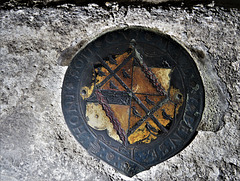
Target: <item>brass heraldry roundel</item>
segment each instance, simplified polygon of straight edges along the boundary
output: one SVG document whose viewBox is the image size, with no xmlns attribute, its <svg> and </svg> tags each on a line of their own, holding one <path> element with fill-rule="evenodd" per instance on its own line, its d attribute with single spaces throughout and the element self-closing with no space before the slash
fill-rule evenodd
<svg viewBox="0 0 240 181">
<path fill-rule="evenodd" d="M 62 94 L 62 105 L 64 116 L 70 130 L 80 144 L 90 153 L 103 160 L 114 167 L 125 175 L 132 176 L 153 166 L 171 157 L 183 149 L 191 140 L 194 136 L 197 127 L 200 121 L 204 105 L 204 94 L 203 85 L 199 73 L 193 60 L 186 50 L 168 36 L 146 29 L 136 27 L 117 30 L 105 34 L 90 43 L 74 57 L 66 73 L 63 85 Z"/>
</svg>

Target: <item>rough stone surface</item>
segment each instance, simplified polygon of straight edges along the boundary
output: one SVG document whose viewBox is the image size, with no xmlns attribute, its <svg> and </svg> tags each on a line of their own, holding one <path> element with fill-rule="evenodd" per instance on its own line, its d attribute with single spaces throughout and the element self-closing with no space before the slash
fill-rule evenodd
<svg viewBox="0 0 240 181">
<path fill-rule="evenodd" d="M 97 3 L 104 4 L 105 2 L 108 6 L 113 3 L 112 1 L 104 0 L 3 0 L 3 2 L 0 2 L 1 5 L 1 3 L 3 4 L 13 6 L 23 5 L 28 6 L 40 5 L 44 6 L 54 4 L 62 4 L 67 3 L 78 4 Z M 183 0 L 117 0 L 113 2 L 124 3 L 130 3 L 132 2 L 143 3 L 158 4 L 166 2 L 174 2 L 185 1 Z M 194 0 L 187 0 L 190 2 L 196 1 Z M 199 0 L 202 1 L 204 0 Z"/>
<path fill-rule="evenodd" d="M 0 10 L 0 124 L 0 180 L 132 180 L 240 180 L 240 156 L 239 152 L 240 128 L 239 124 L 240 118 L 240 34 L 240 11 L 235 9 L 226 10 L 211 5 L 207 7 L 195 6 L 191 9 L 179 8 L 171 8 L 167 9 L 154 7 L 149 11 L 142 7 L 121 7 L 116 4 L 106 7 L 100 7 L 94 3 L 84 7 L 78 7 L 67 5 L 63 5 L 56 8 L 20 8 L 9 10 Z M 131 179 L 119 173 L 105 163 L 89 155 L 73 138 L 65 123 L 61 109 L 61 88 L 64 75 L 67 67 L 63 67 L 58 64 L 59 58 L 65 59 L 63 53 L 69 53 L 67 48 L 82 45 L 83 40 L 88 40 L 107 30 L 131 25 L 144 26 L 156 29 L 170 35 L 186 47 L 195 59 L 203 79 L 206 96 L 206 105 L 202 121 L 197 135 L 188 147 L 172 158 L 148 170 L 138 174 Z"/>
</svg>

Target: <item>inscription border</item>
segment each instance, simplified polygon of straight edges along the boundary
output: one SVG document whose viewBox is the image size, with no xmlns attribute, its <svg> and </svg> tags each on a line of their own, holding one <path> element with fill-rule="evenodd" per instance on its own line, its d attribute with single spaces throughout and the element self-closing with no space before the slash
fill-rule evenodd
<svg viewBox="0 0 240 181">
<path fill-rule="evenodd" d="M 201 78 L 193 59 L 191 57 L 186 50 L 168 36 L 157 33 L 151 30 L 137 27 L 133 27 L 126 29 L 120 29 L 103 35 L 87 45 L 87 46 L 74 57 L 66 72 L 62 88 L 62 108 L 65 120 L 70 130 L 76 139 L 90 154 L 99 158 L 106 162 L 124 174 L 130 177 L 155 165 L 175 155 L 187 146 L 196 133 L 197 127 L 201 119 L 201 115 L 204 108 L 204 90 Z M 117 35 L 123 34 L 122 38 L 127 40 L 132 36 L 139 41 L 147 41 L 150 45 L 157 46 L 163 50 L 167 54 L 175 61 L 178 68 L 184 77 L 183 81 L 186 86 L 186 104 L 182 119 L 178 122 L 178 126 L 171 130 L 161 142 L 154 144 L 154 147 L 147 147 L 124 148 L 125 150 L 121 148 L 116 148 L 110 144 L 103 140 L 98 138 L 87 124 L 81 106 L 81 101 L 83 102 L 79 93 L 83 84 L 81 80 L 86 69 L 91 68 L 88 66 L 97 61 L 96 54 L 101 57 L 104 55 L 100 53 L 104 48 L 109 47 L 116 42 Z M 145 37 L 140 36 L 142 33 L 151 34 Z M 93 51 L 96 47 L 99 49 L 95 52 Z M 154 36 L 160 38 L 158 39 L 154 38 Z M 135 32 L 134 36 L 131 31 Z M 171 54 L 173 49 L 176 50 Z M 104 38 L 108 37 L 104 42 Z M 159 41 L 162 43 L 159 46 Z"/>
</svg>

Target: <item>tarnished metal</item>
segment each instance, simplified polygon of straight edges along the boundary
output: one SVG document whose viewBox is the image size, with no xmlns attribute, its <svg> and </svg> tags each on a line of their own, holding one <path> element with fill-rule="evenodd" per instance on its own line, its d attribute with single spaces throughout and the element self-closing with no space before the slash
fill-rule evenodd
<svg viewBox="0 0 240 181">
<path fill-rule="evenodd" d="M 103 160 L 128 176 L 132 176 L 153 166 L 173 156 L 186 147 L 186 146 L 194 136 L 197 127 L 200 121 L 204 105 L 204 94 L 203 85 L 197 68 L 193 60 L 186 50 L 168 36 L 141 28 L 128 28 L 107 33 L 90 43 L 74 57 L 66 73 L 63 85 L 62 94 L 62 106 L 65 119 L 72 133 L 81 145 L 87 149 L 89 153 Z"/>
</svg>

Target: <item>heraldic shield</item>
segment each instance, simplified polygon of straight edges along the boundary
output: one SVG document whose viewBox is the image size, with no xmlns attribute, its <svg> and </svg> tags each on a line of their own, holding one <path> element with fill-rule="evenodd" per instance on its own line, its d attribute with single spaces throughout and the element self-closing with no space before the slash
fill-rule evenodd
<svg viewBox="0 0 240 181">
<path fill-rule="evenodd" d="M 80 144 L 87 149 L 89 153 L 101 159 L 114 167 L 122 173 L 128 176 L 132 176 L 153 166 L 171 157 L 176 154 L 188 145 L 196 133 L 196 129 L 200 121 L 204 105 L 204 91 L 202 82 L 197 68 L 192 58 L 184 48 L 168 36 L 151 30 L 138 27 L 121 29 L 106 33 L 90 43 L 76 54 L 71 63 L 66 73 L 63 85 L 62 94 L 62 105 L 64 116 L 70 130 Z"/>
</svg>

